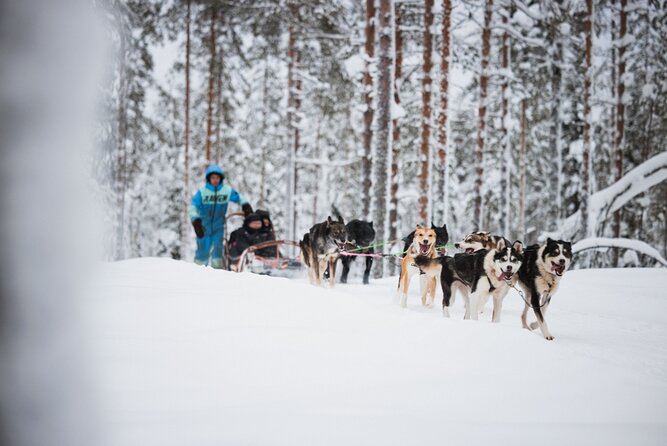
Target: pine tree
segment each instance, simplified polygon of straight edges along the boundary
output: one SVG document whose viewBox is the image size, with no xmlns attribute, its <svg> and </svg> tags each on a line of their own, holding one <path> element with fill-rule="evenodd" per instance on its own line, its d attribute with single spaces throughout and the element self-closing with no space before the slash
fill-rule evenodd
<svg viewBox="0 0 667 446">
<path fill-rule="evenodd" d="M 484 18 L 484 27 L 482 33 L 482 43 L 481 56 L 479 104 L 477 134 L 477 143 L 475 157 L 475 184 L 474 207 L 473 222 L 478 228 L 482 228 L 482 192 L 484 165 L 484 149 L 486 125 L 487 99 L 488 85 L 489 75 L 488 71 L 491 37 L 491 25 L 493 9 L 493 0 L 486 0 Z"/>
<path fill-rule="evenodd" d="M 363 154 L 362 206 L 365 216 L 370 216 L 371 192 L 372 158 L 372 148 L 373 132 L 372 127 L 374 115 L 372 94 L 373 86 L 373 79 L 371 74 L 374 57 L 375 39 L 375 23 L 376 17 L 375 0 L 366 0 L 365 52 L 364 91 L 365 108 L 363 117 L 364 121 L 363 142 L 364 156 Z"/>
<path fill-rule="evenodd" d="M 616 77 L 616 109 L 615 113 L 616 123 L 614 143 L 615 179 L 616 181 L 620 180 L 623 175 L 623 148 L 625 128 L 625 107 L 624 103 L 625 87 L 625 40 L 627 29 L 627 0 L 620 0 L 620 8 L 618 44 L 618 52 L 617 61 L 618 65 Z M 615 238 L 620 237 L 621 210 L 617 210 L 613 216 L 613 224 L 612 231 Z M 612 263 L 614 267 L 618 267 L 618 250 L 614 250 L 613 254 Z"/>
<path fill-rule="evenodd" d="M 378 75 L 376 96 L 377 100 L 376 127 L 376 134 L 377 138 L 374 162 L 374 189 L 375 209 L 373 221 L 378 222 L 376 226 L 376 242 L 383 244 L 386 240 L 385 224 L 386 220 L 386 212 L 388 156 L 390 152 L 392 137 L 391 103 L 393 99 L 392 88 L 394 80 L 393 71 L 394 58 L 392 53 L 393 45 L 394 21 L 393 14 L 394 8 L 392 0 L 380 0 L 378 13 L 379 35 L 378 68 Z M 383 262 L 376 262 L 375 277 L 381 276 L 383 271 Z"/>
<path fill-rule="evenodd" d="M 442 202 L 439 209 L 437 221 L 446 223 L 448 219 L 448 208 L 449 204 L 448 195 L 448 174 L 447 141 L 448 132 L 447 128 L 448 108 L 449 82 L 450 48 L 450 35 L 452 8 L 451 0 L 443 0 L 442 35 L 440 69 L 440 104 L 438 118 L 438 149 L 437 180 L 437 196 L 442 198 Z"/>
<path fill-rule="evenodd" d="M 591 134 L 591 108 L 590 101 L 592 85 L 592 45 L 593 23 L 593 4 L 592 0 L 586 0 L 587 9 L 585 27 L 585 62 L 584 89 L 584 118 L 583 141 L 582 169 L 581 182 L 581 219 L 582 233 L 584 237 L 590 237 L 592 229 L 589 220 L 589 213 L 588 204 L 590 193 L 590 181 L 589 177 Z"/>
<path fill-rule="evenodd" d="M 430 144 L 431 114 L 431 100 L 432 80 L 431 76 L 432 62 L 432 44 L 433 40 L 432 31 L 434 17 L 433 16 L 433 0 L 425 0 L 423 50 L 422 104 L 421 138 L 420 155 L 420 177 L 419 218 L 425 225 L 429 219 L 429 197 L 430 193 L 429 182 L 429 174 L 431 161 Z"/>
</svg>

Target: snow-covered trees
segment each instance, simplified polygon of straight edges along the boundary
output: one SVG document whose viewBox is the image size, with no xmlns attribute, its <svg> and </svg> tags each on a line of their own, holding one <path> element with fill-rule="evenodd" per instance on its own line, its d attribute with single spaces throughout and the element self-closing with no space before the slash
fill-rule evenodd
<svg viewBox="0 0 667 446">
<path fill-rule="evenodd" d="M 374 218 L 379 240 L 396 247 L 416 223 L 447 223 L 453 240 L 478 228 L 531 242 L 556 231 L 576 239 L 586 236 L 638 239 L 667 251 L 667 186 L 657 171 L 633 182 L 632 197 L 619 196 L 623 211 L 613 216 L 595 200 L 600 192 L 628 180 L 623 175 L 664 153 L 667 136 L 667 32 L 663 25 L 667 12 L 657 2 L 581 2 L 567 6 L 544 0 L 479 0 L 469 3 L 397 0 L 390 5 L 373 0 L 362 2 L 275 0 L 239 2 L 191 0 L 191 61 L 186 63 L 188 1 L 173 2 L 117 0 L 112 3 L 111 32 L 118 51 L 114 83 L 104 91 L 109 114 L 101 135 L 103 150 L 95 166 L 115 216 L 112 256 L 166 255 L 189 257 L 193 242 L 187 222 L 178 217 L 210 161 L 222 163 L 229 181 L 257 206 L 271 210 L 280 237 L 296 238 L 336 208 L 346 218 Z M 615 263 L 613 254 L 599 252 L 586 257 L 595 265 Z M 386 84 L 379 63 L 394 76 Z M 577 215 L 585 214 L 588 205 L 590 228 Z M 390 7 L 389 17 L 380 13 L 380 7 Z M 160 65 L 154 68 L 153 55 L 159 54 Z M 192 72 L 186 89 L 186 66 Z M 644 265 L 656 262 L 643 256 Z M 387 48 L 381 38 L 392 38 Z"/>
</svg>

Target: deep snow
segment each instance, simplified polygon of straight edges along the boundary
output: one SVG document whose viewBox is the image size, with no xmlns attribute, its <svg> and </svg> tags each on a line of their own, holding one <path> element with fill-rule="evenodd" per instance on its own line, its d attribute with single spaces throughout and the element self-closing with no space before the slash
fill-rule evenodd
<svg viewBox="0 0 667 446">
<path fill-rule="evenodd" d="M 451 320 L 443 318 L 438 307 L 425 310 L 419 303 L 417 278 L 413 282 L 407 310 L 399 307 L 395 299 L 396 277 L 372 282 L 368 287 L 358 282 L 329 289 L 312 287 L 304 281 L 219 271 L 167 259 L 146 258 L 106 264 L 101 268 L 86 309 L 91 325 L 90 341 L 104 429 L 112 445 L 252 445 L 559 444 L 663 444 L 667 429 L 667 306 L 665 298 L 666 269 L 581 270 L 567 272 L 549 310 L 548 321 L 556 340 L 551 342 L 520 327 L 521 298 L 512 292 L 506 299 L 500 324 L 491 324 L 489 308 L 479 322 L 463 321 L 462 301 L 455 302 Z"/>
</svg>

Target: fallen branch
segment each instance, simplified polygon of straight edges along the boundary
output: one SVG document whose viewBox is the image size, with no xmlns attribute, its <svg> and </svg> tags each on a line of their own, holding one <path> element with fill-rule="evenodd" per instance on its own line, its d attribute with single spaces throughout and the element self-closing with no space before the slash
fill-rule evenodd
<svg viewBox="0 0 667 446">
<path fill-rule="evenodd" d="M 642 241 L 624 238 L 612 238 L 594 237 L 584 239 L 576 243 L 572 247 L 572 252 L 575 253 L 581 252 L 586 250 L 597 249 L 615 248 L 630 249 L 653 258 L 667 268 L 667 260 L 663 258 L 655 248 Z"/>
</svg>

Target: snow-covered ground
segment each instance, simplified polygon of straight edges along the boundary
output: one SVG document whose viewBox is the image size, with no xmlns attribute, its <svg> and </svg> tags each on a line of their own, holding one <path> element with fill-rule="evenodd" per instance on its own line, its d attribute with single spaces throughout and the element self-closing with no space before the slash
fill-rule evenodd
<svg viewBox="0 0 667 446">
<path fill-rule="evenodd" d="M 179 261 L 149 258 L 103 265 L 86 309 L 91 325 L 90 340 L 104 426 L 112 445 L 148 445 L 280 445 L 551 444 L 664 444 L 667 433 L 667 269 L 582 270 L 567 272 L 549 310 L 548 320 L 556 341 L 548 342 L 538 333 L 521 329 L 519 316 L 523 304 L 518 294 L 508 294 L 500 324 L 491 324 L 488 308 L 479 322 L 463 321 L 462 301 L 455 302 L 452 319 L 443 318 L 439 308 L 421 308 L 416 278 L 405 310 L 394 301 L 396 277 L 373 282 L 367 287 L 357 282 L 332 289 L 315 288 L 304 281 L 218 271 Z"/>
</svg>

